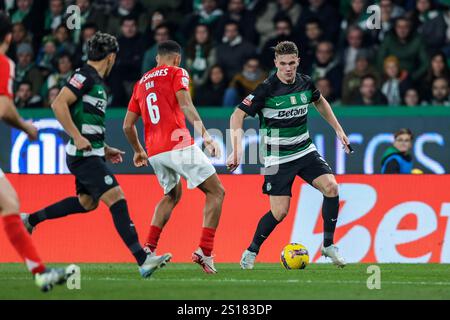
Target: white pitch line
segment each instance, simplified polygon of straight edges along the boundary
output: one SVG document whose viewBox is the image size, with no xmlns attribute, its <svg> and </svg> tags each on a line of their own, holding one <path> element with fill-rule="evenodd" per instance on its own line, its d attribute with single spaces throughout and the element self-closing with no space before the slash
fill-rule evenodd
<svg viewBox="0 0 450 320">
<path fill-rule="evenodd" d="M 191 278 L 185 279 L 172 279 L 152 278 L 147 280 L 143 279 L 142 280 L 125 278 L 110 278 L 112 277 L 101 278 L 81 277 L 81 281 L 112 281 L 133 282 L 140 281 L 163 282 L 205 282 L 212 283 L 210 282 L 225 283 L 249 283 L 260 284 L 275 283 L 273 284 L 282 283 L 291 283 L 314 284 L 361 284 L 365 285 L 367 281 L 349 280 L 304 280 L 298 279 L 276 280 L 267 280 L 263 279 L 259 280 L 253 279 L 231 279 L 233 278 L 217 279 Z M 450 282 L 446 282 L 408 281 L 383 281 L 382 279 L 381 284 L 390 285 L 425 285 L 446 286 L 450 286 Z M 0 281 L 17 280 L 30 280 L 30 278 L 22 277 L 14 277 L 12 278 L 1 278 Z"/>
</svg>

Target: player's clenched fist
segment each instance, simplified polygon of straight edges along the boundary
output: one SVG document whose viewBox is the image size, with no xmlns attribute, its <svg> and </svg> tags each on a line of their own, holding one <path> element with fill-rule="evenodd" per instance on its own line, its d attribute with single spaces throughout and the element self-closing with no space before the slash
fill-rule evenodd
<svg viewBox="0 0 450 320">
<path fill-rule="evenodd" d="M 26 122 L 25 124 L 24 131 L 27 133 L 28 137 L 29 140 L 33 141 L 37 140 L 38 136 L 38 130 L 32 123 Z"/>
<path fill-rule="evenodd" d="M 133 158 L 134 165 L 137 167 L 148 166 L 148 158 L 147 153 L 143 150 L 139 151 L 141 152 L 135 152 Z"/>
</svg>

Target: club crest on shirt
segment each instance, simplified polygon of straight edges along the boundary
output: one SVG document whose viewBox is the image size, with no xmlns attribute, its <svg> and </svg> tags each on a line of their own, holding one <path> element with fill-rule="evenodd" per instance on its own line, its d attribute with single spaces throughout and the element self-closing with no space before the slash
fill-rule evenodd
<svg viewBox="0 0 450 320">
<path fill-rule="evenodd" d="M 300 94 L 300 98 L 302 102 L 303 103 L 307 103 L 308 99 L 306 95 L 303 93 Z"/>
<path fill-rule="evenodd" d="M 254 95 L 250 94 L 242 101 L 243 104 L 247 106 L 251 106 L 252 105 L 252 101 L 254 97 Z"/>
</svg>

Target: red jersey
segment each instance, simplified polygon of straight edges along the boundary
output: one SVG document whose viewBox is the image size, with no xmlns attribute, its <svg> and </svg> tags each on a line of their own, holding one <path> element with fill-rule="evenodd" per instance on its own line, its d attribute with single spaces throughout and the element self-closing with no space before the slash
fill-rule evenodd
<svg viewBox="0 0 450 320">
<path fill-rule="evenodd" d="M 194 143 L 189 131 L 186 126 L 185 117 L 176 98 L 176 93 L 180 90 L 189 90 L 189 76 L 187 71 L 179 67 L 163 65 L 155 68 L 145 73 L 141 79 L 135 84 L 132 96 L 128 106 L 128 110 L 141 116 L 144 124 L 144 134 L 146 147 L 148 156 L 152 156 L 164 152 L 187 147 Z"/>
<path fill-rule="evenodd" d="M 0 53 L 0 95 L 3 95 L 13 99 L 13 84 L 15 72 L 15 66 L 14 62 L 5 55 Z"/>
</svg>

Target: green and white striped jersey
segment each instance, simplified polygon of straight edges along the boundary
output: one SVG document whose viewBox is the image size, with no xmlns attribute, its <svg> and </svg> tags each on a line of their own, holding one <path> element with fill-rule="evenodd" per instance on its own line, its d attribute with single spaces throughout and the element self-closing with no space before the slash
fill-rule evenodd
<svg viewBox="0 0 450 320">
<path fill-rule="evenodd" d="M 66 87 L 72 91 L 77 96 L 77 100 L 70 108 L 72 118 L 81 135 L 91 142 L 92 147 L 92 151 L 83 151 L 77 150 L 72 137 L 69 141 L 66 147 L 66 152 L 68 155 L 85 157 L 94 156 L 104 156 L 105 136 L 105 114 L 107 103 L 107 92 L 103 80 L 95 69 L 91 66 L 86 64 L 81 68 L 76 70 L 74 74 L 67 83 Z"/>
<path fill-rule="evenodd" d="M 258 113 L 260 123 L 262 148 L 264 153 L 264 164 L 266 167 L 292 161 L 300 158 L 311 152 L 317 150 L 310 137 L 307 126 L 307 116 L 309 104 L 319 99 L 321 94 L 315 87 L 309 76 L 297 73 L 295 82 L 291 84 L 286 84 L 280 81 L 275 72 L 256 88 L 254 92 L 246 97 L 237 107 L 249 115 L 254 117 Z"/>
</svg>

